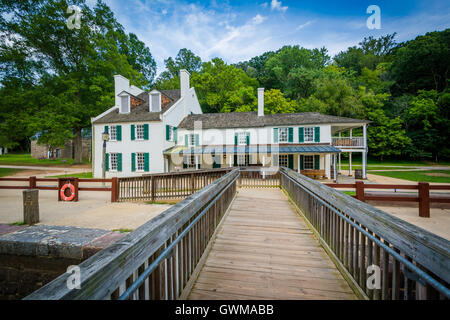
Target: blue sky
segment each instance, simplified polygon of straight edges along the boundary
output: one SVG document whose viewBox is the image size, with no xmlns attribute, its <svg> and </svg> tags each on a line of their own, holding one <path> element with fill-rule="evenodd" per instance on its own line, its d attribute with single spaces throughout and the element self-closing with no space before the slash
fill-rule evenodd
<svg viewBox="0 0 450 320">
<path fill-rule="evenodd" d="M 450 1 L 441 0 L 411 1 L 397 0 L 383 1 L 367 0 L 332 1 L 314 0 L 304 1 L 268 0 L 253 1 L 247 0 L 234 0 L 224 1 L 216 0 L 194 1 L 172 0 L 104 0 L 112 9 L 120 23 L 125 27 L 126 31 L 136 33 L 149 47 L 158 64 L 158 74 L 164 70 L 164 59 L 175 56 L 180 48 L 188 48 L 198 55 L 205 61 L 215 57 L 220 57 L 229 63 L 233 63 L 246 60 L 270 50 L 276 50 L 285 45 L 298 45 L 308 48 L 326 47 L 332 56 L 350 46 L 356 45 L 366 36 L 376 37 L 390 33 L 398 32 L 397 41 L 409 40 L 427 32 L 450 28 Z M 378 5 L 381 10 L 381 30 L 369 30 L 365 24 L 370 15 L 365 12 L 370 5 Z M 89 4 L 96 0 L 88 0 Z"/>
</svg>

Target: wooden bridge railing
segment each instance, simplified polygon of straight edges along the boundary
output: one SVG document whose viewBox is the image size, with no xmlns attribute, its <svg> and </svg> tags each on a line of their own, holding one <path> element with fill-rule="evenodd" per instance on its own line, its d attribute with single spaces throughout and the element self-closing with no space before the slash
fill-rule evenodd
<svg viewBox="0 0 450 320">
<path fill-rule="evenodd" d="M 175 205 L 114 244 L 81 263 L 78 267 L 81 278 L 80 289 L 69 289 L 67 284 L 73 276 L 69 274 L 64 274 L 27 297 L 28 300 L 93 299 L 173 300 L 186 298 L 206 258 L 211 245 L 211 241 L 236 193 L 236 185 L 239 174 L 239 170 L 233 170 L 221 178 L 189 197 Z"/>
<path fill-rule="evenodd" d="M 272 187 L 279 188 L 280 186 L 280 174 L 279 170 L 268 169 L 258 168 L 253 169 L 251 168 L 241 168 L 240 170 L 239 187 L 246 188 L 268 188 Z"/>
<path fill-rule="evenodd" d="M 281 168 L 282 185 L 320 240 L 322 245 L 356 293 L 362 298 L 389 300 L 407 300 L 450 299 L 450 242 L 371 206 L 286 168 Z"/>
<path fill-rule="evenodd" d="M 181 199 L 193 194 L 230 172 L 233 168 L 225 169 L 203 170 L 146 175 L 138 177 L 122 178 L 118 178 L 118 201 L 150 201 L 154 202 L 159 200 L 176 199 Z"/>
</svg>

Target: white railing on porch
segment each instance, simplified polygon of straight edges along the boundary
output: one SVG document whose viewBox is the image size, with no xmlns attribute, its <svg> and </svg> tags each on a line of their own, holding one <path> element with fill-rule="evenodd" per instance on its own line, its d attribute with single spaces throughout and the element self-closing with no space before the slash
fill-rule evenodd
<svg viewBox="0 0 450 320">
<path fill-rule="evenodd" d="M 351 137 L 353 138 L 347 137 L 340 137 L 342 138 L 337 137 L 333 137 L 332 140 L 332 145 L 336 147 L 356 148 L 360 148 L 364 147 L 364 138 L 362 137 Z"/>
</svg>

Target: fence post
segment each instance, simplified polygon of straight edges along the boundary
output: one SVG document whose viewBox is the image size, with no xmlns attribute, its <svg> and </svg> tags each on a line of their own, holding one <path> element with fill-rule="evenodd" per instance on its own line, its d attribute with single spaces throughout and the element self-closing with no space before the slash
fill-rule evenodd
<svg viewBox="0 0 450 320">
<path fill-rule="evenodd" d="M 418 185 L 419 199 L 419 216 L 422 217 L 426 218 L 430 218 L 430 202 L 429 183 L 421 182 L 420 181 Z"/>
<path fill-rule="evenodd" d="M 154 176 L 151 176 L 151 202 L 154 203 L 155 201 L 156 192 L 155 189 L 155 181 Z"/>
<path fill-rule="evenodd" d="M 23 193 L 23 209 L 24 223 L 28 225 L 33 225 L 37 223 L 39 223 L 39 190 L 35 189 L 31 189 L 33 190 L 24 190 Z"/>
<path fill-rule="evenodd" d="M 356 184 L 356 199 L 357 199 L 363 202 L 365 201 L 365 192 L 364 190 L 365 186 L 364 182 L 360 181 L 357 181 Z"/>
<path fill-rule="evenodd" d="M 111 201 L 112 203 L 117 202 L 118 194 L 118 179 L 117 177 L 113 177 L 112 179 L 111 192 Z"/>
<path fill-rule="evenodd" d="M 75 178 L 74 180 L 75 194 L 74 202 L 78 202 L 79 200 L 79 178 Z"/>
<path fill-rule="evenodd" d="M 37 187 L 37 180 L 35 176 L 31 177 L 29 177 L 29 188 L 32 189 L 36 189 Z"/>
</svg>

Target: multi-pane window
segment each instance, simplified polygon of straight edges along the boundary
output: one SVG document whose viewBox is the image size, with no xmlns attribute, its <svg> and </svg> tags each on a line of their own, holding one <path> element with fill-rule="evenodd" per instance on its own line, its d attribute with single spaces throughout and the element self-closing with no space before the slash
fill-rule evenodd
<svg viewBox="0 0 450 320">
<path fill-rule="evenodd" d="M 136 139 L 139 140 L 144 140 L 144 125 L 136 125 Z"/>
<path fill-rule="evenodd" d="M 145 154 L 143 153 L 137 153 L 136 156 L 136 165 L 137 171 L 145 171 Z"/>
<path fill-rule="evenodd" d="M 196 144 L 195 138 L 195 134 L 190 134 L 189 137 L 189 141 L 188 139 L 189 143 L 189 146 L 195 146 Z"/>
<path fill-rule="evenodd" d="M 304 156 L 304 169 L 307 170 L 313 170 L 314 168 L 314 156 Z"/>
<path fill-rule="evenodd" d="M 184 157 L 184 161 L 186 165 L 187 168 L 196 168 L 196 159 L 195 155 L 189 155 Z"/>
<path fill-rule="evenodd" d="M 306 127 L 304 133 L 304 138 L 305 142 L 314 142 L 314 128 L 312 127 Z"/>
<path fill-rule="evenodd" d="M 111 153 L 109 157 L 110 161 L 110 165 L 109 167 L 110 171 L 117 171 L 118 168 L 117 153 Z"/>
<path fill-rule="evenodd" d="M 240 166 L 248 166 L 249 164 L 249 155 L 238 155 L 237 158 L 237 163 L 238 161 L 237 165 Z"/>
<path fill-rule="evenodd" d="M 238 133 L 238 144 L 241 145 L 246 145 L 247 143 L 247 133 L 245 132 L 242 132 Z"/>
<path fill-rule="evenodd" d="M 289 136 L 288 128 L 280 128 L 279 131 L 279 142 L 288 142 Z"/>
<path fill-rule="evenodd" d="M 279 155 L 279 166 L 282 167 L 288 167 L 288 155 Z"/>
<path fill-rule="evenodd" d="M 110 141 L 117 141 L 117 126 L 111 126 L 109 130 L 109 135 Z"/>
</svg>

